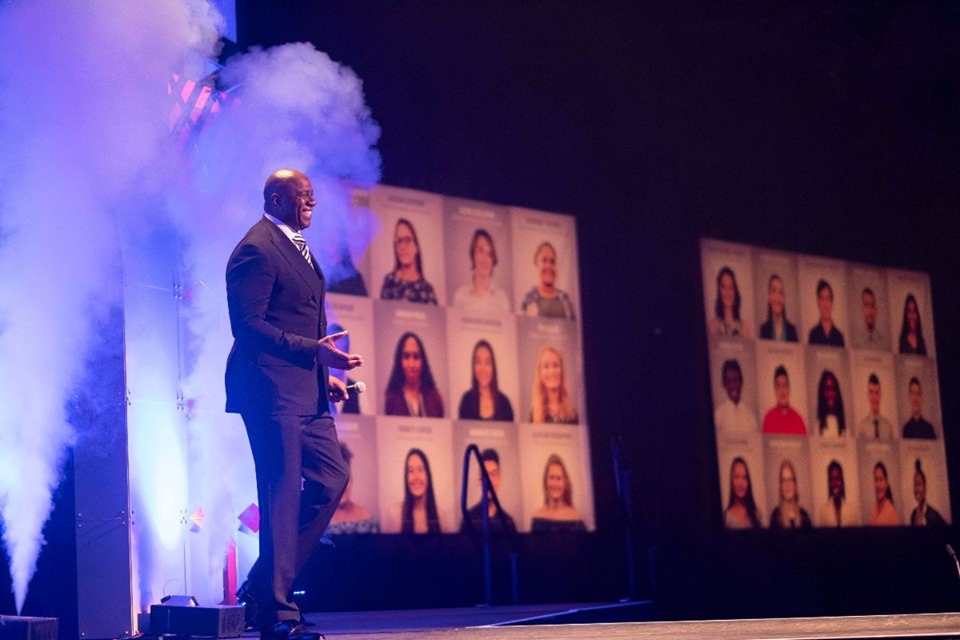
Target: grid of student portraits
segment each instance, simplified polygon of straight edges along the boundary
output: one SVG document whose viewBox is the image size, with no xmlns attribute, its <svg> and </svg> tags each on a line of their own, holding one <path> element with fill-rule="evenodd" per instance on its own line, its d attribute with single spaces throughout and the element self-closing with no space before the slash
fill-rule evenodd
<svg viewBox="0 0 960 640">
<path fill-rule="evenodd" d="M 938 527 L 950 523 L 950 502 L 936 362 L 936 347 L 929 276 L 923 274 L 704 239 L 701 245 L 704 302 L 724 526 L 730 529 L 791 529 L 878 526 Z"/>
<path fill-rule="evenodd" d="M 477 444 L 502 506 L 505 521 L 491 508 L 491 526 L 495 532 L 505 525 L 523 533 L 594 530 L 594 506 L 584 397 L 577 250 L 575 222 L 571 216 L 474 202 L 388 186 L 352 191 L 350 210 L 344 222 L 321 227 L 309 240 L 328 280 L 328 333 L 349 331 L 340 348 L 364 355 L 365 366 L 350 372 L 337 372 L 349 385 L 362 380 L 366 390 L 334 408 L 340 444 L 351 469 L 351 482 L 330 527 L 330 533 L 456 533 L 482 524 L 478 463 L 471 461 L 467 500 L 471 522 L 465 522 L 459 505 L 464 453 L 468 444 Z"/>
</svg>

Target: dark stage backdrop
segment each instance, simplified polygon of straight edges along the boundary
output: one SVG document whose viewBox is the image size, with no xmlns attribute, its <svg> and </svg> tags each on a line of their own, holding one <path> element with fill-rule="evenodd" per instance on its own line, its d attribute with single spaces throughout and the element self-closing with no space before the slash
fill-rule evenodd
<svg viewBox="0 0 960 640">
<path fill-rule="evenodd" d="M 621 525 L 611 460 L 611 439 L 619 437 L 630 466 L 639 543 L 656 550 L 648 564 L 655 586 L 641 580 L 643 592 L 656 595 L 665 615 L 678 617 L 936 610 L 955 606 L 956 582 L 942 544 L 955 538 L 952 527 L 938 534 L 902 528 L 871 533 L 820 530 L 785 540 L 765 530 L 729 537 L 723 526 L 711 395 L 716 376 L 703 346 L 704 316 L 699 242 L 701 237 L 929 274 L 934 308 L 923 311 L 939 329 L 935 362 L 942 394 L 943 444 L 949 460 L 960 459 L 949 426 L 960 418 L 960 398 L 949 385 L 960 376 L 960 335 L 945 329 L 960 323 L 960 302 L 952 290 L 960 275 L 954 249 L 960 232 L 960 62 L 960 13 L 955 3 L 867 3 L 856 1 L 798 6 L 720 5 L 711 2 L 487 3 L 395 2 L 310 3 L 283 1 L 239 3 L 240 47 L 308 40 L 363 77 L 367 101 L 382 128 L 384 183 L 487 201 L 575 214 L 580 248 L 585 370 L 591 432 L 598 535 L 609 534 L 615 550 Z M 941 512 L 957 513 L 957 473 L 948 470 L 950 503 Z M 606 594 L 624 585 L 622 573 Z"/>
<path fill-rule="evenodd" d="M 378 124 L 382 126 L 383 183 L 486 202 L 501 202 L 575 215 L 579 248 L 584 367 L 594 378 L 583 381 L 590 422 L 598 544 L 558 546 L 527 560 L 551 577 L 523 585 L 526 600 L 601 599 L 623 595 L 626 583 L 621 553 L 621 518 L 611 464 L 611 440 L 619 437 L 631 470 L 637 542 L 652 552 L 639 565 L 642 595 L 655 595 L 662 615 L 676 618 L 932 611 L 957 608 L 957 576 L 942 545 L 960 546 L 954 526 L 938 532 L 902 527 L 869 532 L 821 529 L 785 538 L 767 530 L 729 533 L 723 528 L 711 390 L 717 376 L 704 348 L 704 305 L 699 243 L 700 237 L 929 274 L 933 322 L 938 328 L 935 359 L 942 398 L 943 443 L 948 460 L 960 460 L 960 441 L 949 428 L 960 420 L 960 332 L 959 262 L 960 214 L 960 5 L 954 2 L 843 2 L 793 4 L 696 2 L 484 3 L 257 1 L 238 2 L 239 48 L 308 40 L 357 71 Z M 436 586 L 476 578 L 477 556 L 432 548 L 420 537 L 417 550 L 368 548 L 361 542 L 320 551 L 315 592 L 324 608 L 468 603 L 480 589 L 453 592 Z M 941 512 L 960 513 L 960 476 L 948 469 L 950 503 Z"/>
</svg>

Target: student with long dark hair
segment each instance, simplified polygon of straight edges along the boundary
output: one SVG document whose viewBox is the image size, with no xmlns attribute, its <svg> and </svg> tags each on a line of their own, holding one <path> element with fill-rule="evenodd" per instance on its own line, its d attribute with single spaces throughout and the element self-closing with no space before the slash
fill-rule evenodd
<svg viewBox="0 0 960 640">
<path fill-rule="evenodd" d="M 766 321 L 760 326 L 760 338 L 777 341 L 798 342 L 796 327 L 787 320 L 785 306 L 785 294 L 783 281 L 778 274 L 772 274 L 768 283 L 768 312 Z"/>
<path fill-rule="evenodd" d="M 758 529 L 762 527 L 758 508 L 755 501 L 752 490 L 752 484 L 746 461 L 742 457 L 736 456 L 732 462 L 730 472 L 728 505 L 724 512 L 724 526 L 730 529 L 746 529 L 753 528 Z"/>
<path fill-rule="evenodd" d="M 441 525 L 438 513 L 432 480 L 432 475 L 426 454 L 418 448 L 413 448 L 407 454 L 404 466 L 404 498 L 401 510 L 401 533 L 409 533 L 420 534 L 441 532 Z"/>
<path fill-rule="evenodd" d="M 708 335 L 712 336 L 745 337 L 752 337 L 752 333 L 749 323 L 741 317 L 741 307 L 742 299 L 734 273 L 729 267 L 723 266 L 717 276 L 717 293 L 714 308 L 714 315 L 708 320 Z"/>
<path fill-rule="evenodd" d="M 918 305 L 916 299 L 913 294 L 908 294 L 905 300 L 904 307 L 902 325 L 899 341 L 899 353 L 910 354 L 926 355 L 927 352 L 923 335 L 920 315 Z"/>
<path fill-rule="evenodd" d="M 868 525 L 875 526 L 896 526 L 901 524 L 899 515 L 893 503 L 893 498 L 886 467 L 882 461 L 878 461 L 874 467 L 873 474 L 876 499 L 872 509 Z"/>
<path fill-rule="evenodd" d="M 823 437 L 843 437 L 847 435 L 845 420 L 845 414 L 842 396 L 837 378 L 831 370 L 823 370 L 818 386 L 817 414 L 819 429 L 819 435 Z"/>
<path fill-rule="evenodd" d="M 510 401 L 498 388 L 497 368 L 492 346 L 485 340 L 480 340 L 475 344 L 472 354 L 472 365 L 471 388 L 462 395 L 458 413 L 459 419 L 513 421 L 514 415 Z"/>
<path fill-rule="evenodd" d="M 443 403 L 432 374 L 423 344 L 418 335 L 412 332 L 406 332 L 399 339 L 396 347 L 393 366 L 385 394 L 385 415 L 431 417 L 443 417 L 444 413 Z"/>
</svg>

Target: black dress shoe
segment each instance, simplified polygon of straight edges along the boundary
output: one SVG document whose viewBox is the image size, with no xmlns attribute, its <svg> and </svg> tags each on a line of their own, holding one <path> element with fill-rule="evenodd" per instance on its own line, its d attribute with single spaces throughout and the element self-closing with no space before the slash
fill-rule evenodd
<svg viewBox="0 0 960 640">
<path fill-rule="evenodd" d="M 325 636 L 320 633 L 308 630 L 306 627 L 295 620 L 278 622 L 272 629 L 261 631 L 261 640 L 325 640 Z"/>
<path fill-rule="evenodd" d="M 251 586 L 249 580 L 246 580 L 237 591 L 236 596 L 240 605 L 244 606 L 245 622 L 245 631 L 251 631 L 259 629 L 258 623 L 259 607 L 255 599 L 250 592 Z"/>
</svg>

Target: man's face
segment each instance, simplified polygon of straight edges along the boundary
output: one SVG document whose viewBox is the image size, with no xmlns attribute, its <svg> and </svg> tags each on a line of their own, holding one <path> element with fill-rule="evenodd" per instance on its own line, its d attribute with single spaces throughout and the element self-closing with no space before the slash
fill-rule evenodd
<svg viewBox="0 0 960 640">
<path fill-rule="evenodd" d="M 818 306 L 821 319 L 825 321 L 831 320 L 832 316 L 833 296 L 831 289 L 828 287 L 824 287 L 818 294 Z"/>
<path fill-rule="evenodd" d="M 316 203 L 311 182 L 304 174 L 294 173 L 285 180 L 281 187 L 273 197 L 276 217 L 296 231 L 308 229 L 312 221 L 312 211 Z"/>
<path fill-rule="evenodd" d="M 862 309 L 865 326 L 869 332 L 873 332 L 876 327 L 877 312 L 876 299 L 874 294 L 869 292 L 864 292 L 862 295 Z"/>
<path fill-rule="evenodd" d="M 775 393 L 777 404 L 780 408 L 785 408 L 789 407 L 789 392 L 790 390 L 788 376 L 781 374 L 775 377 Z"/>
<path fill-rule="evenodd" d="M 914 479 L 914 495 L 917 502 L 922 504 L 925 500 L 925 492 L 926 490 L 924 477 L 920 473 L 916 473 Z"/>
<path fill-rule="evenodd" d="M 908 393 L 911 410 L 915 416 L 919 416 L 922 411 L 922 392 L 919 384 L 915 383 L 911 383 L 909 386 Z"/>
<path fill-rule="evenodd" d="M 724 371 L 724 387 L 730 399 L 734 404 L 738 404 L 740 400 L 742 388 L 742 383 L 741 374 L 734 368 L 729 368 Z"/>
<path fill-rule="evenodd" d="M 868 383 L 868 400 L 871 413 L 875 415 L 879 415 L 880 404 L 881 398 L 880 385 L 875 383 Z"/>
</svg>

